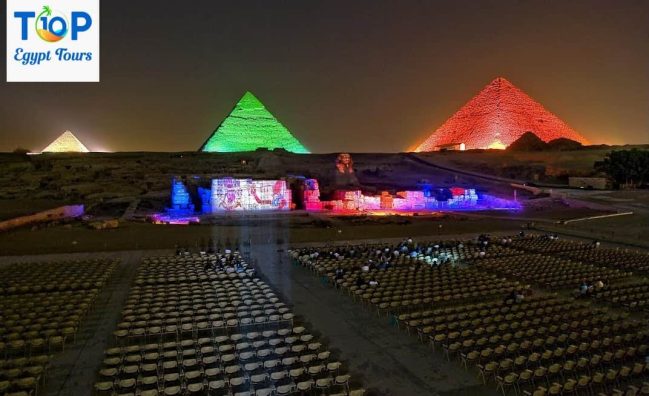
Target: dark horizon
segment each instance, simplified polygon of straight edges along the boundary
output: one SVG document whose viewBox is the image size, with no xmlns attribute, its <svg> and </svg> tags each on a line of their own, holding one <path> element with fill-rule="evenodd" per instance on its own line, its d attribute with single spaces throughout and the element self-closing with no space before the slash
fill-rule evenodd
<svg viewBox="0 0 649 396">
<path fill-rule="evenodd" d="M 102 1 L 101 14 L 101 83 L 5 83 L 0 87 L 0 151 L 11 151 L 19 146 L 38 152 L 64 131 L 69 129 L 92 150 L 125 151 L 196 151 L 246 90 L 253 92 L 280 121 L 312 152 L 402 152 L 425 138 L 496 76 L 506 78 L 595 144 L 649 144 L 649 2 L 638 0 L 612 2 L 604 0 L 559 2 L 513 0 L 485 1 L 390 2 L 386 1 L 322 2 L 248 1 L 243 4 L 223 4 L 199 0 L 186 4 L 180 12 L 151 2 Z"/>
</svg>

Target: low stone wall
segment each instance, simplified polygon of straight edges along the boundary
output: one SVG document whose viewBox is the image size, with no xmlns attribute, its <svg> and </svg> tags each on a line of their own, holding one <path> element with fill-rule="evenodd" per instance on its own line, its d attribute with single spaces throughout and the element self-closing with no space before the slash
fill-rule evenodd
<svg viewBox="0 0 649 396">
<path fill-rule="evenodd" d="M 32 224 L 79 217 L 84 214 L 84 205 L 68 205 L 36 213 L 31 215 L 23 216 L 0 222 L 0 232 Z"/>
</svg>

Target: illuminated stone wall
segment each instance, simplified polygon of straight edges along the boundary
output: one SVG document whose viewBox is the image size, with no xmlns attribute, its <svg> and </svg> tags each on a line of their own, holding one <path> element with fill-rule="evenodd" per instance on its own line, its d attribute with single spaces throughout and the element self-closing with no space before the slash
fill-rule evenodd
<svg viewBox="0 0 649 396">
<path fill-rule="evenodd" d="M 328 211 L 345 213 L 368 212 L 366 213 L 392 212 L 436 211 L 453 210 L 517 209 L 521 209 L 519 203 L 511 200 L 503 199 L 487 195 L 478 195 L 475 189 L 468 189 L 457 187 L 446 189 L 434 189 L 428 184 L 421 190 L 399 191 L 395 196 L 386 191 L 382 191 L 380 195 L 365 195 L 359 190 L 335 190 L 332 200 L 320 201 L 319 186 L 316 179 L 306 179 L 303 198 L 305 209 L 309 211 Z"/>
<path fill-rule="evenodd" d="M 188 191 L 182 181 L 174 178 L 172 181 L 171 204 L 170 213 L 183 214 L 188 214 L 193 213 L 195 209 L 192 200 Z"/>
<path fill-rule="evenodd" d="M 291 191 L 284 180 L 261 180 L 243 179 L 223 178 L 221 179 L 213 179 L 212 184 L 211 212 L 238 211 L 284 210 L 291 210 Z"/>
<path fill-rule="evenodd" d="M 467 103 L 413 151 L 417 152 L 438 150 L 442 147 L 448 147 L 464 144 L 466 149 L 484 149 L 489 148 L 504 149 L 526 132 L 530 131 L 546 142 L 559 138 L 567 138 L 587 145 L 587 140 L 552 113 L 504 78 L 496 78 Z"/>
<path fill-rule="evenodd" d="M 265 107 L 252 93 L 246 92 L 231 112 L 222 122 L 199 150 L 209 152 L 233 152 L 254 151 L 260 148 L 274 149 L 281 148 L 294 153 L 310 153 Z"/>
<path fill-rule="evenodd" d="M 211 195 L 211 188 L 208 188 L 198 187 L 197 191 L 201 202 L 201 213 L 211 213 L 212 211 L 211 202 L 212 204 Z"/>
</svg>

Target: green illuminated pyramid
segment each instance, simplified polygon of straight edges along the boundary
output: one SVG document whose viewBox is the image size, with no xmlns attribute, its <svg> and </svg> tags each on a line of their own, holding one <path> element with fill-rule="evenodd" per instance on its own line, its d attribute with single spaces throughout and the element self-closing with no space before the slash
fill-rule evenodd
<svg viewBox="0 0 649 396">
<path fill-rule="evenodd" d="M 254 151 L 260 148 L 266 148 L 270 150 L 277 148 L 282 148 L 290 152 L 299 153 L 310 153 L 265 107 L 252 93 L 246 92 L 230 113 L 221 123 L 202 146 L 199 151 L 210 152 L 233 152 Z"/>
</svg>

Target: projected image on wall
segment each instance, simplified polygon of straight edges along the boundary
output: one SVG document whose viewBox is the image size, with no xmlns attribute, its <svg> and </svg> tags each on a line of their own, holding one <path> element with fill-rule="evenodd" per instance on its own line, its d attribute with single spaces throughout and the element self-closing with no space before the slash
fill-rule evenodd
<svg viewBox="0 0 649 396">
<path fill-rule="evenodd" d="M 243 179 L 224 178 L 212 180 L 212 189 L 211 206 L 213 212 L 232 211 L 279 210 L 290 210 L 291 206 L 291 193 L 284 180 L 259 180 Z"/>
</svg>

